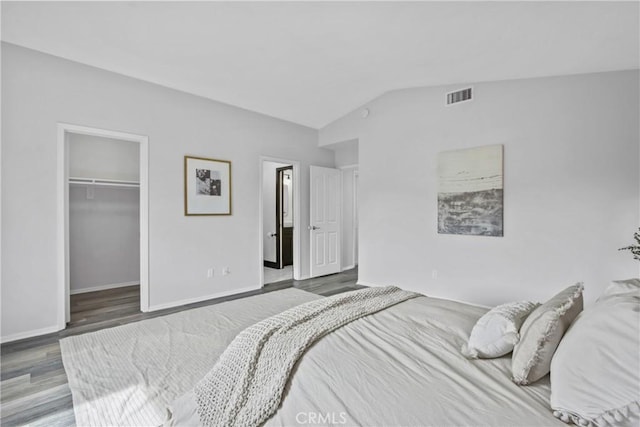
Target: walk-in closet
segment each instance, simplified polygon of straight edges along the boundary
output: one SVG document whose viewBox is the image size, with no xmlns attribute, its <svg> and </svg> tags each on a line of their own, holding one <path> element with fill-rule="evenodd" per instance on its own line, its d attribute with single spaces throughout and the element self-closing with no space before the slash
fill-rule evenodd
<svg viewBox="0 0 640 427">
<path fill-rule="evenodd" d="M 69 268 L 71 324 L 106 321 L 116 312 L 120 315 L 139 312 L 140 304 L 140 143 L 80 134 L 69 134 L 68 145 L 68 168 Z"/>
</svg>

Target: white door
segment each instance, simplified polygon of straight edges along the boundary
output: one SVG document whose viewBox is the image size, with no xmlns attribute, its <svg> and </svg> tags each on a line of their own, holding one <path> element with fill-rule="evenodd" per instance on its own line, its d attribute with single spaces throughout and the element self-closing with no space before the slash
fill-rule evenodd
<svg viewBox="0 0 640 427">
<path fill-rule="evenodd" d="M 310 166 L 310 184 L 311 188 L 310 207 L 310 236 L 311 246 L 310 250 L 311 258 L 311 277 L 315 277 L 340 272 L 341 248 L 341 224 L 340 211 L 341 189 L 341 171 L 337 169 Z"/>
</svg>

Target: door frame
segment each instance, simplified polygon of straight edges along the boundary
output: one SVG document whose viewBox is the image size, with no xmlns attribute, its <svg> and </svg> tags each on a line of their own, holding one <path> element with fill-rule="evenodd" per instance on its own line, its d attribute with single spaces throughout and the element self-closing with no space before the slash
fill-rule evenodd
<svg viewBox="0 0 640 427">
<path fill-rule="evenodd" d="M 58 276 L 57 281 L 58 303 L 57 301 L 58 326 L 59 330 L 63 330 L 70 319 L 70 270 L 69 237 L 69 192 L 68 188 L 69 168 L 69 157 L 68 138 L 70 134 L 76 134 L 109 138 L 139 143 L 140 217 L 140 309 L 144 312 L 149 311 L 149 234 L 148 155 L 149 149 L 147 136 L 59 122 L 57 126 L 57 251 Z"/>
<path fill-rule="evenodd" d="M 263 218 L 264 214 L 263 189 L 264 162 L 271 162 L 287 164 L 291 166 L 293 170 L 293 207 L 294 211 L 293 250 L 293 276 L 294 280 L 301 280 L 301 260 L 300 256 L 301 240 L 301 222 L 300 199 L 300 162 L 293 160 L 276 157 L 260 155 L 259 160 L 259 177 L 258 181 L 259 195 L 259 213 L 258 217 L 259 237 L 259 257 L 258 259 L 260 286 L 264 287 L 264 233 Z"/>
<path fill-rule="evenodd" d="M 287 170 L 291 170 L 293 175 L 293 167 L 291 166 L 282 167 L 276 168 L 276 249 L 276 264 L 278 269 L 282 269 L 284 264 L 282 254 L 282 237 L 283 233 L 282 214 L 282 206 L 283 172 Z M 295 212 L 294 214 L 294 221 L 295 219 Z M 294 181 L 294 186 L 296 185 Z"/>
<path fill-rule="evenodd" d="M 358 265 L 357 253 L 358 235 L 358 227 L 356 227 L 358 220 L 358 193 L 359 171 L 359 164 L 352 164 L 339 167 L 343 174 L 343 188 L 345 184 L 345 172 L 352 172 L 352 176 L 349 183 L 352 187 L 352 193 L 353 197 L 352 206 L 352 219 L 353 229 L 351 235 L 352 243 L 352 254 L 353 264 L 345 266 L 342 266 L 342 271 L 354 268 Z M 344 220 L 344 203 L 341 203 L 341 206 L 343 215 L 342 219 Z"/>
<path fill-rule="evenodd" d="M 357 166 L 353 172 L 353 207 L 353 252 L 354 268 L 358 266 L 359 246 L 359 204 L 358 200 L 359 196 L 359 169 Z"/>
</svg>

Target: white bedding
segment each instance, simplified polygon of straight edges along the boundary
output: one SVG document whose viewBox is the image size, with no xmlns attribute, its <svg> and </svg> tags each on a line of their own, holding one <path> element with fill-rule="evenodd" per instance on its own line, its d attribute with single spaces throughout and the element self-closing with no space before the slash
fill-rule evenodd
<svg viewBox="0 0 640 427">
<path fill-rule="evenodd" d="M 347 292 L 299 305 L 255 324 L 241 332 L 226 349 L 209 372 L 193 389 L 197 401 L 199 418 L 203 424 L 245 427 L 261 425 L 278 409 L 290 377 L 299 359 L 310 346 L 329 333 L 357 319 L 421 295 L 394 287 L 371 287 L 352 292 Z"/>
<path fill-rule="evenodd" d="M 60 340 L 63 361 L 72 393 L 77 426 L 145 426 L 160 425 L 167 420 L 167 407 L 170 403 L 193 387 L 210 369 L 220 355 L 237 334 L 250 325 L 297 305 L 322 298 L 314 294 L 291 288 L 194 309 Z"/>
<path fill-rule="evenodd" d="M 531 386 L 518 386 L 510 381 L 510 355 L 493 360 L 468 360 L 459 353 L 475 322 L 488 309 L 455 302 L 425 297 L 419 297 L 350 323 L 318 341 L 302 358 L 292 376 L 281 407 L 264 425 L 271 426 L 316 425 L 417 426 L 560 426 L 564 424 L 552 416 L 549 403 L 550 390 L 548 376 Z M 167 424 L 182 426 L 199 425 L 194 396 L 190 391 L 171 404 L 172 419 Z"/>
</svg>

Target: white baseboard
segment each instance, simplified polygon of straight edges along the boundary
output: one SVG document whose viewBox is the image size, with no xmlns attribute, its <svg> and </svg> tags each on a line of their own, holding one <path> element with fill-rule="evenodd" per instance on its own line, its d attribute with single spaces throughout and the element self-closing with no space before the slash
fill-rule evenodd
<svg viewBox="0 0 640 427">
<path fill-rule="evenodd" d="M 172 302 L 160 304 L 149 306 L 149 311 L 156 311 L 160 310 L 194 303 L 208 300 L 242 293 L 247 292 L 259 290 L 260 288 L 253 287 L 249 288 L 245 288 L 235 289 L 214 294 Z"/>
<path fill-rule="evenodd" d="M 136 285 L 140 285 L 140 281 L 133 281 L 131 282 L 127 282 L 114 284 L 110 284 L 93 287 L 89 288 L 73 289 L 70 292 L 71 295 L 98 291 L 117 288 L 132 286 Z"/>
<path fill-rule="evenodd" d="M 260 288 L 250 287 L 252 288 L 247 288 L 235 289 L 218 293 L 205 296 L 182 300 L 173 302 L 150 306 L 148 311 L 155 311 L 189 304 L 241 293 L 259 290 Z M 25 339 L 57 332 L 61 330 L 61 329 L 55 326 L 34 330 L 22 332 L 6 336 L 0 337 L 0 343 L 4 344 L 10 342 Z M 139 284 L 139 282 L 132 282 L 113 285 L 107 285 L 107 287 L 102 287 L 91 288 L 91 290 L 83 290 L 77 293 L 89 292 L 97 290 L 119 287 L 130 286 Z"/>
<path fill-rule="evenodd" d="M 372 283 L 366 282 L 359 280 L 358 280 L 356 284 L 359 285 L 370 287 L 381 287 L 381 285 Z"/>
<path fill-rule="evenodd" d="M 355 268 L 356 265 L 354 264 L 352 264 L 341 268 L 341 271 L 344 271 L 349 270 Z"/>
<path fill-rule="evenodd" d="M 14 341 L 30 338 L 37 336 L 58 332 L 60 329 L 56 326 L 52 326 L 50 327 L 22 332 L 1 337 L 0 341 L 2 344 Z"/>
</svg>

